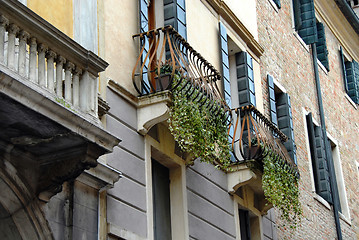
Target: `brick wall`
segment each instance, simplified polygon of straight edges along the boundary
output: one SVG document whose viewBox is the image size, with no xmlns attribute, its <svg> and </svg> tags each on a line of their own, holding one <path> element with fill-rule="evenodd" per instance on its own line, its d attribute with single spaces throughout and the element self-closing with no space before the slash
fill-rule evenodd
<svg viewBox="0 0 359 240">
<path fill-rule="evenodd" d="M 302 109 L 313 113 L 314 118 L 319 122 L 318 108 L 313 66 L 309 46 L 305 47 L 294 34 L 291 9 L 291 0 L 281 0 L 282 8 L 276 11 L 269 0 L 257 0 L 259 42 L 265 50 L 261 60 L 261 72 L 265 112 L 269 114 L 267 83 L 267 74 L 270 74 L 283 85 L 291 97 L 294 131 L 297 148 L 298 165 L 301 173 L 300 190 L 304 216 L 300 227 L 291 237 L 287 231 L 279 230 L 278 235 L 279 239 L 335 239 L 336 233 L 333 212 L 314 198 L 316 194 L 312 192 L 311 167 L 308 157 L 306 127 Z M 357 140 L 359 139 L 359 111 L 346 99 L 343 81 L 339 52 L 339 43 L 324 21 L 329 58 L 330 69 L 328 73 L 319 67 L 321 85 L 327 131 L 338 143 L 339 150 L 349 208 L 350 208 L 351 226 L 346 222 L 341 220 L 343 239 L 357 239 L 359 231 L 359 204 L 358 175 L 355 161 L 359 160 L 359 148 Z"/>
</svg>

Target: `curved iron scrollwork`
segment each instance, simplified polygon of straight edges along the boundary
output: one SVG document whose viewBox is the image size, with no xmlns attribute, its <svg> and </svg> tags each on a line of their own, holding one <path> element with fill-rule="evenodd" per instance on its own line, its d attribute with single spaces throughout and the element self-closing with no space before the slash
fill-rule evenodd
<svg viewBox="0 0 359 240">
<path fill-rule="evenodd" d="M 171 25 L 165 27 L 156 29 L 146 32 L 134 35 L 134 38 L 139 37 L 142 46 L 135 66 L 132 73 L 132 78 L 135 88 L 140 95 L 146 95 L 165 90 L 171 90 L 178 86 L 171 85 L 176 71 L 181 72 L 184 78 L 190 81 L 193 86 L 205 92 L 210 98 L 222 101 L 222 97 L 215 81 L 222 79 L 220 73 L 206 60 L 196 51 L 190 45 Z M 171 67 L 168 80 L 164 80 L 163 69 L 166 65 Z"/>
<path fill-rule="evenodd" d="M 289 138 L 282 132 L 268 119 L 252 105 L 247 105 L 232 110 L 236 115 L 236 122 L 234 125 L 234 136 L 238 136 L 237 131 L 241 120 L 239 138 L 237 139 L 233 138 L 232 143 L 232 148 L 234 148 L 234 143 L 238 141 L 239 147 L 239 152 L 244 160 L 260 160 L 268 154 L 266 148 L 272 149 L 276 156 L 276 161 L 282 161 L 284 167 L 289 166 L 299 178 L 299 173 L 296 165 L 289 155 L 283 144 Z"/>
</svg>

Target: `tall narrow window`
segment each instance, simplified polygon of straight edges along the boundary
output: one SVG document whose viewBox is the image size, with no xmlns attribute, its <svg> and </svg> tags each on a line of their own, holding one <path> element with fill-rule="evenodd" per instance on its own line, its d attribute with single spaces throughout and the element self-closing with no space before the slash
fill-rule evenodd
<svg viewBox="0 0 359 240">
<path fill-rule="evenodd" d="M 153 202 L 153 213 L 154 235 L 154 239 L 159 240 L 167 240 L 172 239 L 171 234 L 171 217 L 170 194 L 170 188 L 169 169 L 152 159 L 152 180 Z"/>
<path fill-rule="evenodd" d="M 344 84 L 346 92 L 351 99 L 352 99 L 354 103 L 359 104 L 359 64 L 355 60 L 351 61 L 347 60 L 344 55 L 343 52 L 342 48 L 340 48 L 340 54 L 342 65 Z"/>
<path fill-rule="evenodd" d="M 310 112 L 306 117 L 308 133 L 312 163 L 315 186 L 316 193 L 326 200 L 328 202 L 332 204 L 333 203 L 331 190 L 330 185 L 330 178 L 328 166 L 328 161 L 325 150 L 324 145 L 324 141 L 321 128 L 313 123 L 312 115 Z"/>
<path fill-rule="evenodd" d="M 246 210 L 239 209 L 240 226 L 241 240 L 251 240 L 251 233 L 250 228 L 251 230 L 250 221 L 249 212 Z"/>
<path fill-rule="evenodd" d="M 270 114 L 272 123 L 278 127 L 288 138 L 288 142 L 283 143 L 287 150 L 294 163 L 297 163 L 296 151 L 296 147 L 294 139 L 294 135 L 292 115 L 291 105 L 290 98 L 288 94 L 281 91 L 274 83 L 273 77 L 271 75 L 267 75 L 268 85 L 269 98 L 270 108 Z"/>
<path fill-rule="evenodd" d="M 307 45 L 309 45 L 315 42 L 317 42 L 318 38 L 317 34 L 317 30 L 315 14 L 314 4 L 313 0 L 293 0 L 293 8 L 295 24 L 295 29 L 297 30 L 299 35 Z"/>
</svg>

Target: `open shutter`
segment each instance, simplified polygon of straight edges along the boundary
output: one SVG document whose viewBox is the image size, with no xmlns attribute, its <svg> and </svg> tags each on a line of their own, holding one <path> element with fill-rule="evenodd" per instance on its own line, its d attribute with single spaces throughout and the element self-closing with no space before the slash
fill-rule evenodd
<svg viewBox="0 0 359 240">
<path fill-rule="evenodd" d="M 187 38 L 186 27 L 186 17 L 185 4 L 185 0 L 165 0 L 163 1 L 164 5 L 164 25 L 166 26 L 170 25 L 174 27 L 177 32 L 184 38 L 186 39 Z"/>
<path fill-rule="evenodd" d="M 273 78 L 272 76 L 268 74 L 267 76 L 268 84 L 269 103 L 270 105 L 270 115 L 272 123 L 277 126 L 278 125 L 277 116 L 276 102 L 275 97 L 274 85 Z"/>
<path fill-rule="evenodd" d="M 330 188 L 330 183 L 328 167 L 326 157 L 323 141 L 322 132 L 321 128 L 313 124 L 312 115 L 310 112 L 306 117 L 310 146 L 311 156 L 312 160 L 313 170 L 315 181 L 315 185 L 317 194 L 324 198 L 327 202 L 333 203 Z"/>
<path fill-rule="evenodd" d="M 148 15 L 148 0 L 139 0 L 140 29 L 140 32 L 146 32 L 150 29 L 148 29 L 149 24 Z M 143 70 L 143 80 L 145 84 L 144 85 L 146 86 L 142 86 L 142 91 L 144 92 L 149 91 L 150 86 L 147 73 L 148 71 L 148 63 L 149 59 L 147 57 L 146 63 Z M 144 44 L 145 46 L 143 53 L 141 57 L 141 65 L 144 61 L 149 49 L 149 43 L 147 38 L 144 38 L 141 42 L 141 50 Z"/>
<path fill-rule="evenodd" d="M 241 52 L 236 54 L 236 64 L 237 78 L 238 90 L 239 102 L 239 106 L 243 106 L 251 104 L 255 106 L 256 104 L 255 95 L 254 78 L 253 65 L 253 61 L 251 57 L 248 53 L 244 52 Z"/>
<path fill-rule="evenodd" d="M 277 108 L 276 107 L 277 112 L 278 128 L 288 137 L 288 141 L 284 143 L 284 145 L 287 149 L 288 153 L 294 162 L 297 163 L 296 154 L 296 148 L 294 140 L 293 122 L 292 117 L 291 104 L 289 95 L 286 93 L 281 93 L 277 95 L 276 100 L 277 100 L 276 104 Z"/>
<path fill-rule="evenodd" d="M 231 100 L 230 82 L 229 73 L 229 66 L 228 49 L 227 36 L 227 32 L 225 27 L 220 21 L 219 26 L 220 40 L 221 58 L 222 65 L 221 63 L 222 70 L 224 95 L 225 100 L 229 107 L 232 107 Z"/>
<path fill-rule="evenodd" d="M 221 65 L 223 80 L 223 92 L 225 100 L 229 107 L 232 108 L 230 82 L 229 69 L 228 44 L 227 33 L 225 26 L 220 22 L 219 23 L 219 38 L 221 53 Z M 229 143 L 232 144 L 233 137 L 234 133 L 234 127 L 232 124 L 229 130 Z M 231 161 L 235 161 L 235 157 L 231 152 Z"/>
<path fill-rule="evenodd" d="M 347 78 L 348 90 L 348 94 L 355 103 L 359 104 L 359 66 L 358 64 L 354 59 L 353 62 L 346 62 L 345 65 Z"/>
<path fill-rule="evenodd" d="M 273 0 L 275 4 L 276 4 L 278 8 L 281 8 L 281 5 L 280 0 Z"/>
<path fill-rule="evenodd" d="M 347 76 L 345 62 L 343 51 L 341 46 L 340 48 L 340 58 L 342 66 L 342 71 L 344 82 L 345 91 L 348 93 L 348 87 Z"/>
<path fill-rule="evenodd" d="M 325 31 L 323 23 L 318 22 L 317 25 L 317 27 L 318 41 L 316 45 L 317 53 L 317 57 L 318 59 L 329 72 L 328 50 L 327 49 L 325 34 Z"/>
<path fill-rule="evenodd" d="M 317 42 L 318 37 L 317 36 L 317 31 L 316 20 L 315 15 L 314 4 L 313 0 L 293 0 L 294 13 L 296 29 L 303 40 L 307 45 Z"/>
</svg>

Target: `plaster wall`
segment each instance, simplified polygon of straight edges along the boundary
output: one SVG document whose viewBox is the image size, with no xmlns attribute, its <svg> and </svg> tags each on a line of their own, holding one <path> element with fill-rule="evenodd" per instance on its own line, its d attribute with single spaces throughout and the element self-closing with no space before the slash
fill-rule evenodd
<svg viewBox="0 0 359 240">
<path fill-rule="evenodd" d="M 204 5 L 202 1 L 186 1 L 186 10 L 187 32 L 187 40 L 196 51 L 198 52 L 209 62 L 218 70 L 220 70 L 220 62 L 219 35 L 219 24 L 218 15 L 209 10 L 206 5 Z"/>
<path fill-rule="evenodd" d="M 73 24 L 73 0 L 58 0 L 46 1 L 46 6 L 44 6 L 44 1 L 40 0 L 27 0 L 27 6 L 32 10 L 49 22 L 70 37 L 73 38 L 74 33 Z"/>
<path fill-rule="evenodd" d="M 224 0 L 224 1 L 238 18 L 241 21 L 254 37 L 257 41 L 258 39 L 257 21 L 256 4 L 257 0 Z"/>
</svg>

